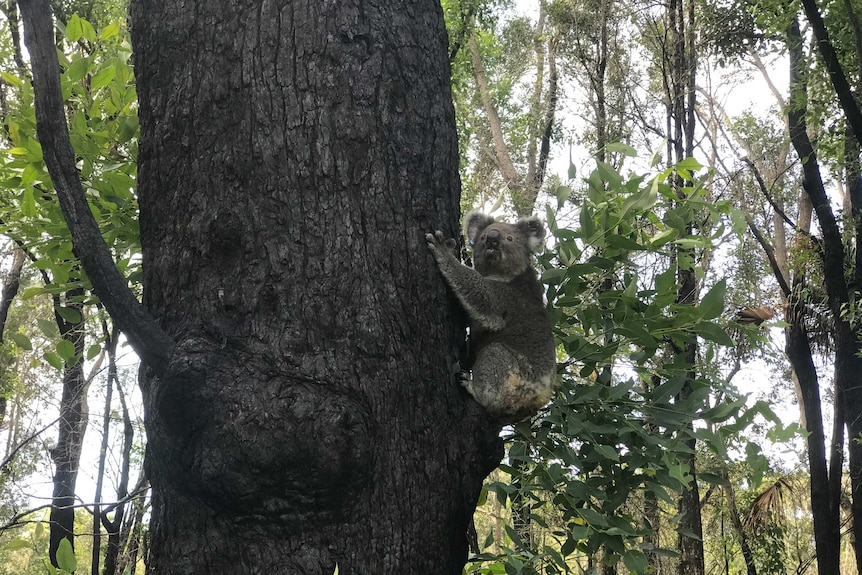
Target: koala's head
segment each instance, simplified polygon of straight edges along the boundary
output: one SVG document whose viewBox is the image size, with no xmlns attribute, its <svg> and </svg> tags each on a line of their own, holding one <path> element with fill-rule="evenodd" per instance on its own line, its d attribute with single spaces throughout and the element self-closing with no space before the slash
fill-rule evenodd
<svg viewBox="0 0 862 575">
<path fill-rule="evenodd" d="M 464 222 L 465 234 L 472 247 L 474 268 L 483 276 L 493 276 L 505 279 L 514 278 L 526 270 L 531 264 L 531 256 L 541 248 L 545 233 L 545 229 L 542 223 L 537 217 L 521 218 L 514 224 L 498 222 L 492 217 L 480 212 L 473 211 L 467 215 Z"/>
</svg>

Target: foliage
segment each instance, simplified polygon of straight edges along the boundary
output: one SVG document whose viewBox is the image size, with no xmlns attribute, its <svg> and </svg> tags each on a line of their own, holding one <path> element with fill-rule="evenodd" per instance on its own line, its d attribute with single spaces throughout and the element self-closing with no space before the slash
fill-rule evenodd
<svg viewBox="0 0 862 575">
<path fill-rule="evenodd" d="M 130 59 L 131 49 L 126 28 L 115 21 L 98 31 L 87 21 L 73 14 L 64 29 L 69 52 L 61 51 L 62 89 L 69 112 L 70 136 L 78 158 L 81 176 L 92 210 L 99 221 L 106 241 L 117 255 L 117 264 L 133 284 L 139 279 L 139 246 L 135 189 L 138 123 L 134 82 Z M 91 294 L 89 282 L 79 265 L 44 163 L 36 132 L 32 90 L 29 80 L 20 73 L 3 72 L 3 78 L 13 90 L 6 96 L 7 114 L 6 135 L 9 142 L 5 161 L 0 164 L 0 184 L 7 192 L 0 196 L 0 218 L 5 233 L 26 249 L 43 279 L 43 286 L 29 286 L 22 294 L 25 299 L 45 292 L 54 298 L 59 319 L 73 323 L 82 320 L 80 306 L 98 304 L 98 298 Z M 57 369 L 76 359 L 71 342 L 62 340 L 53 322 L 45 321 L 38 324 L 44 335 L 55 341 L 55 349 L 44 352 L 43 360 Z M 85 351 L 89 360 L 98 352 L 98 344 Z M 69 295 L 78 286 L 86 289 L 84 295 Z"/>
<path fill-rule="evenodd" d="M 503 561 L 507 573 L 527 573 L 527 564 L 546 573 L 571 572 L 576 557 L 600 558 L 608 566 L 622 562 L 630 572 L 645 573 L 648 556 L 674 556 L 673 550 L 654 547 L 643 540 L 653 530 L 643 510 L 645 498 L 672 505 L 675 494 L 694 479 L 688 466 L 686 440 L 692 434 L 720 459 L 728 460 L 727 438 L 742 431 L 758 413 L 778 422 L 766 403 L 750 407 L 715 371 L 680 363 L 671 352 L 697 337 L 705 343 L 701 363 L 713 362 L 717 348 L 734 345 L 722 316 L 727 285 L 723 279 L 707 290 L 697 307 L 677 304 L 677 247 L 709 249 L 726 234 L 725 225 L 733 211 L 728 202 L 708 202 L 702 179 L 693 176 L 702 167 L 691 159 L 676 167 L 648 175 L 624 176 L 602 161 L 587 179 L 577 225 L 559 225 L 558 211 L 548 210 L 547 218 L 556 243 L 540 260 L 560 351 L 560 386 L 554 401 L 539 418 L 515 426 L 508 443 L 509 465 L 501 468 L 515 480 L 491 482 L 487 487 L 501 502 L 523 496 L 528 502 L 532 518 L 546 534 L 534 548 L 510 528 L 499 555 L 485 553 L 474 558 L 476 572 L 489 572 L 483 561 Z M 718 223 L 711 237 L 687 233 L 686 222 L 707 217 Z M 693 366 L 698 374 L 690 397 L 679 396 L 686 374 Z M 681 201 L 668 182 L 677 173 L 687 180 L 685 199 Z M 743 446 L 754 464 L 763 459 L 756 445 Z M 722 482 L 717 474 L 702 474 L 698 477 L 709 485 Z"/>
<path fill-rule="evenodd" d="M 48 559 L 48 515 L 46 512 L 41 520 L 35 519 L 23 530 L 10 532 L 14 537 L 0 535 L 0 575 L 61 575 L 73 573 L 86 573 L 90 571 L 90 563 L 91 545 L 86 538 L 77 538 L 74 551 L 70 542 L 66 539 L 61 542 L 58 552 L 59 568 L 52 566 Z M 92 518 L 84 509 L 76 511 L 75 521 L 76 529 L 85 532 Z"/>
</svg>

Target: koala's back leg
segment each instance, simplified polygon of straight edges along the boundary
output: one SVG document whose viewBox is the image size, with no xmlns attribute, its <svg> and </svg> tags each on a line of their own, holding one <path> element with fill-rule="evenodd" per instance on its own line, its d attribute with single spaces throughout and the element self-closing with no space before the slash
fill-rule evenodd
<svg viewBox="0 0 862 575">
<path fill-rule="evenodd" d="M 550 381 L 533 380 L 537 378 L 524 362 L 524 358 L 503 344 L 493 343 L 481 349 L 475 359 L 472 369 L 472 379 L 466 379 L 463 384 L 475 399 L 495 418 L 508 422 L 513 422 L 533 413 L 550 400 Z"/>
</svg>

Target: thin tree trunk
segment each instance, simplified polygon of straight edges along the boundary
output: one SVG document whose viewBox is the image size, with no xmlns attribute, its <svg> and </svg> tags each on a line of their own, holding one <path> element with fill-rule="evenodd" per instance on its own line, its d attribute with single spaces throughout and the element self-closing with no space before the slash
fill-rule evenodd
<svg viewBox="0 0 862 575">
<path fill-rule="evenodd" d="M 109 364 L 106 382 L 106 389 L 102 423 L 102 439 L 100 447 L 96 484 L 93 502 L 93 535 L 91 561 L 91 575 L 98 575 L 101 558 L 101 545 L 102 541 L 101 530 L 103 523 L 108 523 L 104 510 L 101 505 L 102 501 L 102 491 L 109 443 L 112 406 L 112 395 L 113 387 L 117 380 L 116 357 L 117 331 L 110 332 L 105 321 L 102 321 L 102 328 Z M 106 575 L 112 575 L 112 572 L 108 572 L 106 562 Z"/>
<path fill-rule="evenodd" d="M 132 513 L 124 517 L 119 534 L 119 547 L 121 547 L 114 573 L 124 574 L 128 568 L 130 575 L 135 575 L 139 554 L 146 562 L 148 545 L 144 539 L 149 536 L 143 531 L 143 520 L 148 508 L 145 497 L 141 495 L 131 500 Z M 134 493 L 143 493 L 148 484 L 142 468 Z"/>
<path fill-rule="evenodd" d="M 5 279 L 2 291 L 0 294 L 0 344 L 3 344 L 9 311 L 20 286 L 20 278 L 25 258 L 25 254 L 23 250 L 19 249 L 15 249 L 13 253 L 13 261 L 9 273 Z M 6 414 L 8 398 L 4 395 L 0 395 L 0 428 L 3 425 Z M 8 370 L 12 367 L 8 365 L 0 365 L 0 370 Z"/>
<path fill-rule="evenodd" d="M 501 122 L 495 105 L 492 100 L 484 66 L 474 30 L 468 42 L 471 54 L 473 72 L 479 94 L 487 115 L 498 167 L 501 174 L 509 187 L 513 189 L 521 186 L 520 179 L 509 152 L 508 146 L 505 141 Z"/>
<path fill-rule="evenodd" d="M 50 518 L 49 557 L 52 565 L 57 566 L 57 550 L 62 539 L 68 539 L 74 548 L 74 515 L 75 491 L 83 441 L 88 418 L 86 397 L 87 381 L 84 372 L 83 358 L 85 338 L 85 326 L 81 300 L 84 294 L 81 288 L 66 292 L 63 307 L 77 313 L 80 319 L 76 321 L 68 321 L 60 315 L 59 303 L 55 299 L 55 315 L 62 340 L 72 343 L 76 356 L 64 362 L 58 440 L 51 454 L 55 469 L 53 480 L 53 491 Z"/>
<path fill-rule="evenodd" d="M 104 575 L 115 575 L 122 572 L 118 570 L 118 562 L 121 549 L 121 545 L 124 541 L 122 530 L 125 523 L 125 513 L 126 505 L 125 500 L 128 495 L 128 487 L 130 475 L 131 455 L 134 436 L 134 431 L 122 386 L 117 375 L 116 357 L 109 354 L 109 371 L 113 373 L 113 380 L 117 387 L 118 395 L 120 400 L 123 423 L 123 442 L 120 478 L 116 489 L 117 499 L 120 503 L 114 508 L 114 519 L 110 521 L 103 514 L 102 523 L 108 534 L 107 546 L 105 556 Z M 115 345 L 116 333 L 111 342 Z"/>
<path fill-rule="evenodd" d="M 670 115 L 673 127 L 673 158 L 677 163 L 693 154 L 695 88 L 692 82 L 696 69 L 693 49 L 693 7 L 682 0 L 672 0 L 667 9 L 671 37 L 672 67 L 670 71 L 671 101 Z M 696 439 L 691 433 L 685 442 L 691 453 L 686 462 L 694 479 L 681 493 L 678 508 L 681 517 L 679 525 L 687 533 L 680 533 L 678 539 L 680 558 L 678 570 L 680 575 L 703 575 L 705 569 L 703 544 L 702 523 L 695 456 Z M 679 290 L 677 300 L 678 304 L 694 306 L 698 301 L 698 289 L 694 266 L 697 255 L 693 249 L 679 249 L 677 256 Z M 683 386 L 678 397 L 679 402 L 685 402 L 692 392 L 697 358 L 697 342 L 694 338 L 680 349 L 675 350 L 676 361 L 688 367 Z M 677 177 L 675 183 L 679 196 L 683 197 L 683 182 Z M 688 235 L 694 232 L 694 222 L 688 222 L 686 228 Z"/>
<path fill-rule="evenodd" d="M 752 551 L 747 539 L 743 525 L 739 513 L 733 486 L 728 480 L 722 487 L 728 506 L 731 522 L 735 530 L 746 567 L 746 571 L 747 575 L 757 575 L 757 571 Z M 726 470 L 724 474 L 726 480 L 728 479 Z"/>
</svg>

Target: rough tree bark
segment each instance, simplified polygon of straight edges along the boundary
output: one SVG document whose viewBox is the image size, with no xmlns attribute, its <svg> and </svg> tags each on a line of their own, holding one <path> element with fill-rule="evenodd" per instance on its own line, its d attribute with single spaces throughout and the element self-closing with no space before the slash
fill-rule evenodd
<svg viewBox="0 0 862 575">
<path fill-rule="evenodd" d="M 92 232 L 80 189 L 66 171 L 49 165 L 69 220 L 76 249 L 99 295 L 148 366 L 142 378 L 148 438 L 147 472 L 153 486 L 149 573 L 294 573 L 330 575 L 337 564 L 341 573 L 461 573 L 467 550 L 466 531 L 483 479 L 502 457 L 497 428 L 457 384 L 452 369 L 464 326 L 425 247 L 424 233 L 438 227 L 453 235 L 458 213 L 458 159 L 442 11 L 436 0 L 379 4 L 358 1 L 327 3 L 220 1 L 197 4 L 139 0 L 131 4 L 131 19 L 140 107 L 139 195 L 146 313 L 124 293 L 111 303 L 117 283 Z M 57 129 L 56 100 L 41 96 L 49 80 L 40 75 L 36 82 L 37 117 Z M 68 155 L 51 152 L 52 134 L 39 132 L 49 162 L 68 163 Z M 52 58 L 49 49 L 29 50 L 35 61 Z"/>
</svg>

